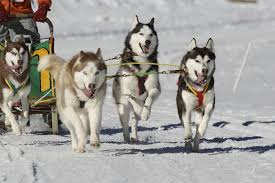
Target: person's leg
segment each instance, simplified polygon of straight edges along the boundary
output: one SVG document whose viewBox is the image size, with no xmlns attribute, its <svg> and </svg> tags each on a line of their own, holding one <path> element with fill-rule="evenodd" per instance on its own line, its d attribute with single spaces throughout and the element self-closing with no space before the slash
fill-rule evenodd
<svg viewBox="0 0 275 183">
<path fill-rule="evenodd" d="M 19 19 L 14 19 L 10 21 L 9 26 L 8 26 L 11 38 L 12 40 L 15 36 L 16 35 L 21 34 L 26 35 L 30 35 L 32 39 L 34 44 L 36 44 L 40 42 L 40 35 L 38 31 L 37 25 L 36 24 L 33 20 L 32 18 L 23 18 Z"/>
<path fill-rule="evenodd" d="M 1 24 L 0 25 L 0 43 L 3 42 L 4 42 L 5 36 L 7 34 L 8 30 L 6 26 Z"/>
</svg>

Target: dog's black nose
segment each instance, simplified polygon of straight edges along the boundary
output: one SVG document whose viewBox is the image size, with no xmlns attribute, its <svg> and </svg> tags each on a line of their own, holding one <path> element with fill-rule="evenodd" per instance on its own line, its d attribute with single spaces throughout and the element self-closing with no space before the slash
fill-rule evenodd
<svg viewBox="0 0 275 183">
<path fill-rule="evenodd" d="M 23 65 L 23 60 L 18 60 L 18 64 L 21 65 Z"/>
<path fill-rule="evenodd" d="M 150 40 L 146 40 L 145 43 L 146 45 L 150 45 L 151 43 L 151 41 Z"/>
<path fill-rule="evenodd" d="M 88 85 L 89 89 L 94 89 L 95 88 L 95 84 L 90 84 Z"/>
<path fill-rule="evenodd" d="M 208 72 L 208 69 L 202 69 L 202 73 L 205 74 L 209 73 Z"/>
</svg>

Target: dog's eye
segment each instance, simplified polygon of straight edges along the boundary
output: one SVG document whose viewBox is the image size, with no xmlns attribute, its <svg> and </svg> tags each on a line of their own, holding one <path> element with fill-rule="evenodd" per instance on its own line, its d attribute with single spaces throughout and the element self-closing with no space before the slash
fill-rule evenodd
<svg viewBox="0 0 275 183">
<path fill-rule="evenodd" d="M 154 34 L 150 34 L 150 37 L 154 36 L 152 35 Z"/>
<path fill-rule="evenodd" d="M 199 60 L 195 60 L 196 63 L 200 63 L 200 61 Z"/>
<path fill-rule="evenodd" d="M 26 52 L 27 51 L 22 51 L 21 53 L 23 56 Z"/>
<path fill-rule="evenodd" d="M 17 53 L 12 51 L 10 53 L 15 56 L 17 55 Z"/>
<path fill-rule="evenodd" d="M 99 71 L 98 71 L 94 74 L 97 75 L 99 74 Z"/>
<path fill-rule="evenodd" d="M 140 33 L 138 34 L 143 36 L 145 34 L 142 33 Z"/>
<path fill-rule="evenodd" d="M 85 75 L 89 74 L 85 71 L 83 71 L 83 74 Z"/>
<path fill-rule="evenodd" d="M 208 60 L 207 63 L 210 63 L 211 60 Z"/>
</svg>

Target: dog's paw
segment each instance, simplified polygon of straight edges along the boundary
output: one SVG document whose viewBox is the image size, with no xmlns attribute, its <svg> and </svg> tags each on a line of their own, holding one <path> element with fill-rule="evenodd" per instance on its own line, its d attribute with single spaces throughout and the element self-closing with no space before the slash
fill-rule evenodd
<svg viewBox="0 0 275 183">
<path fill-rule="evenodd" d="M 193 150 L 192 139 L 185 139 L 185 152 L 187 153 L 191 153 Z"/>
<path fill-rule="evenodd" d="M 100 143 L 98 142 L 92 142 L 89 144 L 93 147 L 91 148 L 99 148 L 100 147 Z"/>
<path fill-rule="evenodd" d="M 8 120 L 4 120 L 6 121 L 4 122 L 5 124 L 6 129 L 7 128 L 11 128 L 11 124 L 10 123 Z"/>
<path fill-rule="evenodd" d="M 22 132 L 19 126 L 13 128 L 13 132 L 18 136 L 22 135 Z"/>
<path fill-rule="evenodd" d="M 20 122 L 20 126 L 23 127 L 30 126 L 28 125 L 30 121 L 31 120 L 27 117 L 28 118 L 25 117 L 21 117 Z"/>
<path fill-rule="evenodd" d="M 140 117 L 141 115 L 141 120 L 146 121 L 148 120 L 151 112 L 151 107 L 147 106 L 144 106 L 141 112 Z"/>
<path fill-rule="evenodd" d="M 197 152 L 199 152 L 200 138 L 196 136 L 194 139 L 193 146 L 193 152 L 199 153 Z"/>
<path fill-rule="evenodd" d="M 139 144 L 141 142 L 136 138 L 131 138 L 131 144 Z"/>
<path fill-rule="evenodd" d="M 130 144 L 131 141 L 129 137 L 124 137 L 124 143 L 129 144 Z"/>
<path fill-rule="evenodd" d="M 78 147 L 77 143 L 72 143 L 72 150 L 73 152 L 77 152 Z"/>
<path fill-rule="evenodd" d="M 76 152 L 81 153 L 85 153 L 86 151 L 85 152 L 85 147 L 78 147 L 76 150 Z"/>
<path fill-rule="evenodd" d="M 98 148 L 100 145 L 100 141 L 98 136 L 93 136 L 95 137 L 91 137 L 90 140 L 90 145 L 94 148 Z"/>
</svg>

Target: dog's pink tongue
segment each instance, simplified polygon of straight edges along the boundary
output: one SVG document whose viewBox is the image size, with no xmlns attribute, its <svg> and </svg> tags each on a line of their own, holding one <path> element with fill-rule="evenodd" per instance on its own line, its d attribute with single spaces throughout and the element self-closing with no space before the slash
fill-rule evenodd
<svg viewBox="0 0 275 183">
<path fill-rule="evenodd" d="M 146 54 L 149 53 L 149 47 L 145 46 L 144 47 L 144 51 Z"/>
<path fill-rule="evenodd" d="M 85 88 L 83 92 L 84 92 L 85 95 L 89 98 L 93 95 L 94 91 L 89 89 Z"/>
<path fill-rule="evenodd" d="M 197 79 L 198 84 L 199 83 L 203 83 L 205 81 L 206 77 L 205 75 L 199 75 Z"/>
</svg>

